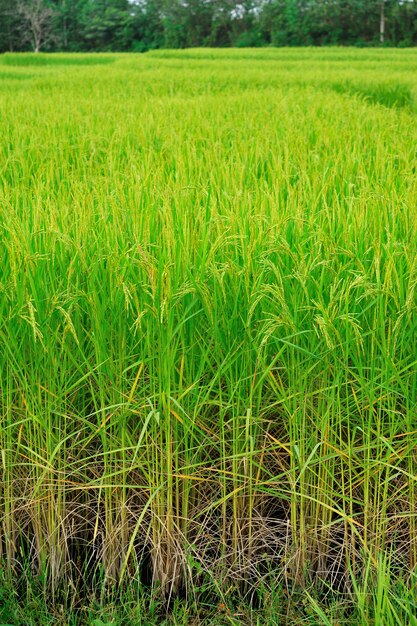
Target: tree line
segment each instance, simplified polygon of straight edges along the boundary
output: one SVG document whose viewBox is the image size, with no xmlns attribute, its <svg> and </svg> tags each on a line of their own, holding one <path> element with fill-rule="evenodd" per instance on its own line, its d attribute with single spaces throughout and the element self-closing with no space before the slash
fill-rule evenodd
<svg viewBox="0 0 417 626">
<path fill-rule="evenodd" d="M 0 52 L 32 50 L 37 51 L 144 51 L 157 48 L 181 48 L 199 46 L 228 47 L 267 46 L 346 45 L 366 46 L 373 45 L 412 46 L 417 44 L 417 0 L 8 0 L 0 0 Z"/>
</svg>

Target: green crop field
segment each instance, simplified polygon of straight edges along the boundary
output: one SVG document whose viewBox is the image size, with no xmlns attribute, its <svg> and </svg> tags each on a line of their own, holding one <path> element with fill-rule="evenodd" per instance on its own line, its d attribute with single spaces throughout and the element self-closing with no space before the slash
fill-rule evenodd
<svg viewBox="0 0 417 626">
<path fill-rule="evenodd" d="M 195 50 L 154 52 L 143 55 L 2 55 L 0 66 L 0 623 L 12 624 L 332 624 L 417 625 L 417 51 L 334 49 Z"/>
</svg>

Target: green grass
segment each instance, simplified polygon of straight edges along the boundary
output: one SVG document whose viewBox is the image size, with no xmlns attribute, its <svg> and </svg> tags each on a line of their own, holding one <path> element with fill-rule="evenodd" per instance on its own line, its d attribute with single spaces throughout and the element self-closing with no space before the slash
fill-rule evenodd
<svg viewBox="0 0 417 626">
<path fill-rule="evenodd" d="M 417 53 L 412 50 L 278 50 L 161 51 L 143 55 L 6 55 L 0 58 L 0 451 L 0 558 L 6 580 L 17 580 L 18 595 L 7 610 L 17 625 L 19 605 L 41 623 L 57 623 L 57 606 L 71 606 L 76 590 L 85 589 L 84 622 L 112 617 L 115 623 L 139 623 L 129 607 L 139 607 L 145 623 L 154 624 L 150 602 L 173 607 L 170 620 L 217 619 L 220 623 L 415 624 L 417 384 L 417 214 L 415 109 Z M 137 589 L 144 599 L 134 604 L 125 588 Z M 88 615 L 91 589 L 99 605 Z M 105 594 L 121 593 L 115 607 Z"/>
<path fill-rule="evenodd" d="M 5 53 L 1 59 L 1 64 L 12 66 L 22 66 L 69 65 L 92 65 L 113 63 L 116 57 L 111 54 L 85 54 L 81 53 L 77 54 L 64 54 L 24 53 Z"/>
</svg>

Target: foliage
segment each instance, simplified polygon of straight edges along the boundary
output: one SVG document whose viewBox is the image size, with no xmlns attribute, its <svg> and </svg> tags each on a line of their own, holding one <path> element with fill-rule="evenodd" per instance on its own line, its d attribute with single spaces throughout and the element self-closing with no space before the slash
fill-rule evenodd
<svg viewBox="0 0 417 626">
<path fill-rule="evenodd" d="M 21 19 L 16 11 L 16 0 L 0 0 L 0 51 L 24 50 L 31 45 L 38 48 L 32 33 L 38 32 L 42 49 L 53 51 L 144 51 L 157 48 L 183 48 L 203 46 L 237 47 L 327 45 L 374 45 L 380 42 L 381 7 L 384 7 L 384 44 L 399 47 L 412 46 L 417 43 L 417 2 L 411 0 L 371 0 L 101 0 L 19 0 Z M 41 31 L 39 16 L 44 16 Z M 34 27 L 33 15 L 38 17 Z"/>
</svg>

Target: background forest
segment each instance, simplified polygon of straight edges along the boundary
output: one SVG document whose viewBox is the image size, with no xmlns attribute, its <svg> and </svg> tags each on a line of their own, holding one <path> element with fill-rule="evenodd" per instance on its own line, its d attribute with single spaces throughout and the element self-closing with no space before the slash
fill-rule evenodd
<svg viewBox="0 0 417 626">
<path fill-rule="evenodd" d="M 339 45 L 385 45 L 407 47 L 417 44 L 417 0 L 242 0 L 238 2 L 234 0 L 0 0 L 0 52 L 33 50 L 56 51 L 142 51 L 159 48 L 182 48 L 199 46 L 228 47 Z"/>
</svg>

